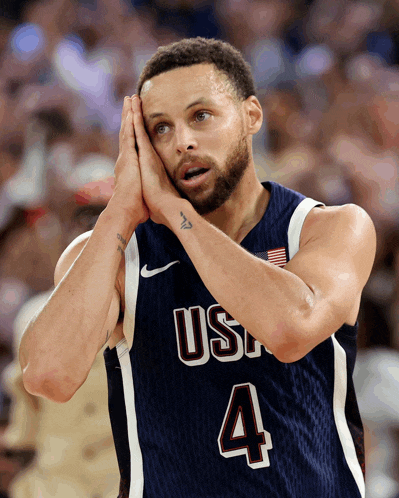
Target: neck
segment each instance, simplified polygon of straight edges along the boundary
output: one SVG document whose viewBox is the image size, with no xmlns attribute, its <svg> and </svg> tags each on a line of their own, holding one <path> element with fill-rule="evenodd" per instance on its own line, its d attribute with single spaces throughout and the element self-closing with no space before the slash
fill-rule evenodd
<svg viewBox="0 0 399 498">
<path fill-rule="evenodd" d="M 261 219 L 268 205 L 270 194 L 261 184 L 257 178 L 254 165 L 250 164 L 237 187 L 229 199 L 218 209 L 204 216 L 205 219 L 221 230 L 232 239 L 238 243 L 240 243 L 250 231 Z"/>
</svg>

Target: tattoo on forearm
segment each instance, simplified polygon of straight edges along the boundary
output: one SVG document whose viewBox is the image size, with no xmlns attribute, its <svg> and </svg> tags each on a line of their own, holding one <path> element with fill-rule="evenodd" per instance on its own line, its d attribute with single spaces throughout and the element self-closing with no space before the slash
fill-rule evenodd
<svg viewBox="0 0 399 498">
<path fill-rule="evenodd" d="M 184 229 L 191 229 L 193 225 L 192 224 L 190 221 L 188 221 L 186 217 L 183 213 L 184 212 L 180 212 L 180 214 L 182 218 L 181 227 L 179 228 Z"/>
<path fill-rule="evenodd" d="M 117 239 L 121 241 L 123 245 L 126 245 L 127 241 L 126 243 L 126 239 L 124 239 L 118 232 L 117 237 Z"/>
<path fill-rule="evenodd" d="M 124 254 L 124 247 L 125 247 L 127 243 L 123 236 L 122 235 L 118 233 L 117 235 L 117 239 L 122 242 L 123 246 L 123 247 L 119 245 L 117 249 L 117 250 L 123 254 Z"/>
</svg>

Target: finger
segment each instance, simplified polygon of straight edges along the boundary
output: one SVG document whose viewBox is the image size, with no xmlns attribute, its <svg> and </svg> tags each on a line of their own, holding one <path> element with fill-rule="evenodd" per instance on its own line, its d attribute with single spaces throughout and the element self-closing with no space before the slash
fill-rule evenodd
<svg viewBox="0 0 399 498">
<path fill-rule="evenodd" d="M 143 116 L 141 106 L 141 102 L 138 96 L 137 97 L 132 98 L 132 102 L 134 130 L 138 147 L 141 153 L 149 150 L 149 148 L 153 148 L 149 138 L 145 128 Z"/>
<path fill-rule="evenodd" d="M 133 112 L 131 106 L 131 98 L 129 101 L 130 107 L 127 109 L 123 125 L 123 128 L 121 140 L 121 148 L 126 150 L 129 152 L 136 152 L 135 148 L 136 144 L 134 129 L 133 118 Z"/>
<path fill-rule="evenodd" d="M 119 135 L 120 142 L 123 139 L 125 131 L 126 125 L 126 120 L 127 114 L 129 109 L 131 109 L 131 100 L 129 97 L 125 97 L 124 99 L 121 117 L 121 125 Z"/>
<path fill-rule="evenodd" d="M 131 108 L 129 108 L 126 115 L 124 129 L 124 138 L 129 144 L 133 141 L 134 143 L 135 139 L 134 133 L 133 116 L 133 112 Z"/>
</svg>

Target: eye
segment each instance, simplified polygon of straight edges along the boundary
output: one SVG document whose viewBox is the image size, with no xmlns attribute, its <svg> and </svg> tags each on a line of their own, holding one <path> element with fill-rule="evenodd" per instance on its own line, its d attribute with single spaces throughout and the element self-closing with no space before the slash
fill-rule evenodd
<svg viewBox="0 0 399 498">
<path fill-rule="evenodd" d="M 210 115 L 210 113 L 206 111 L 200 111 L 196 113 L 196 117 L 195 115 L 197 121 L 200 122 L 204 121 L 208 119 Z"/>
<path fill-rule="evenodd" d="M 169 131 L 169 126 L 163 123 L 159 123 L 155 128 L 155 133 L 159 135 L 163 135 Z"/>
</svg>

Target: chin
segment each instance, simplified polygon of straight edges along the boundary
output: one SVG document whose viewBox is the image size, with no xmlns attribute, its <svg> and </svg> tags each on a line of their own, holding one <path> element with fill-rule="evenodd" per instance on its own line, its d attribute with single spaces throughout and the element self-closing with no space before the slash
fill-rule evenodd
<svg viewBox="0 0 399 498">
<path fill-rule="evenodd" d="M 209 195 L 202 199 L 188 199 L 198 214 L 202 216 L 206 215 L 215 211 L 223 205 L 227 201 L 230 196 L 221 196 L 214 189 Z"/>
</svg>

